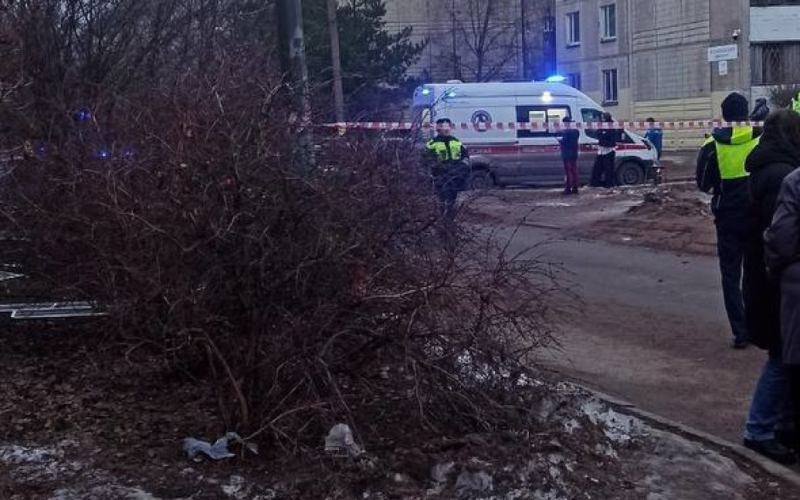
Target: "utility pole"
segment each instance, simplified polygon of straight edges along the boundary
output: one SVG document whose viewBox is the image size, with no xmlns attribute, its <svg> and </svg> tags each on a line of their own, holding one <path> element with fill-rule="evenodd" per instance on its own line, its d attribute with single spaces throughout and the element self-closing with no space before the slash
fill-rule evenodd
<svg viewBox="0 0 800 500">
<path fill-rule="evenodd" d="M 527 4 L 526 0 L 520 0 L 520 6 L 521 12 L 520 16 L 521 24 L 521 34 L 522 62 L 523 80 L 527 81 L 527 80 L 531 79 L 528 47 L 527 30 Z"/>
<path fill-rule="evenodd" d="M 337 14 L 337 0 L 327 0 L 328 16 L 328 25 L 330 34 L 330 38 L 332 57 L 332 69 L 333 87 L 336 121 L 341 123 L 346 121 L 345 113 L 340 51 L 339 36 Z"/>
<path fill-rule="evenodd" d="M 295 168 L 299 171 L 304 171 L 310 168 L 311 158 L 310 150 L 311 142 L 310 128 L 311 114 L 309 94 L 309 86 L 304 39 L 301 0 L 278 0 L 277 9 L 281 55 L 281 60 L 284 72 L 288 74 L 294 103 L 293 123 L 296 139 L 294 157 Z"/>
<path fill-rule="evenodd" d="M 456 0 L 452 0 L 451 4 L 452 24 L 452 48 L 453 70 L 453 79 L 461 79 L 460 71 L 459 60 L 457 48 L 457 32 L 456 9 Z"/>
</svg>

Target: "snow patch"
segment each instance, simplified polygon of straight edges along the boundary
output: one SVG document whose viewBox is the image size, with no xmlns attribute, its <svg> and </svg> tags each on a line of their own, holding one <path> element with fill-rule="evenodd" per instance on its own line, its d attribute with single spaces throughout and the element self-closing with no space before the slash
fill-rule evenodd
<svg viewBox="0 0 800 500">
<path fill-rule="evenodd" d="M 602 426 L 604 433 L 608 439 L 617 444 L 629 444 L 635 435 L 642 433 L 642 422 L 635 418 L 620 414 L 594 397 L 583 402 L 581 406 L 581 410 L 589 419 L 593 424 Z"/>
</svg>

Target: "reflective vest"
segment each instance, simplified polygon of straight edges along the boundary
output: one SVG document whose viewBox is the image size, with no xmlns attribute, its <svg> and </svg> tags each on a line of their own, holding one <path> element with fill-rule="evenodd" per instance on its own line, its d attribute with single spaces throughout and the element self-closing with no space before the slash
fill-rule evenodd
<svg viewBox="0 0 800 500">
<path fill-rule="evenodd" d="M 760 142 L 760 137 L 754 137 L 753 127 L 734 127 L 730 143 L 723 143 L 715 140 L 713 136 L 706 141 L 706 145 L 713 141 L 715 145 L 716 152 L 720 175 L 721 180 L 731 180 L 749 177 L 749 173 L 745 170 L 746 159 L 752 151 Z"/>
<path fill-rule="evenodd" d="M 791 109 L 798 113 L 800 113 L 800 93 L 798 93 L 797 97 L 791 100 Z"/>
<path fill-rule="evenodd" d="M 449 141 L 434 139 L 427 143 L 427 150 L 433 152 L 436 156 L 437 160 L 441 163 L 450 161 L 457 162 L 462 160 L 462 151 L 463 143 L 455 138 L 449 138 Z"/>
</svg>

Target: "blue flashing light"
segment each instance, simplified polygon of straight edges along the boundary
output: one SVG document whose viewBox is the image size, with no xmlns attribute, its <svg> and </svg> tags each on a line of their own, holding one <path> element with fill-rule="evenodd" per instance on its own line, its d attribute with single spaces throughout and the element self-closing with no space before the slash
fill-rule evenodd
<svg viewBox="0 0 800 500">
<path fill-rule="evenodd" d="M 90 110 L 86 108 L 85 108 L 75 112 L 75 119 L 78 121 L 87 121 L 92 118 L 91 117 L 92 115 Z"/>
<path fill-rule="evenodd" d="M 136 150 L 132 146 L 128 146 L 128 147 L 123 148 L 121 152 L 121 156 L 125 159 L 132 159 L 134 158 L 136 154 Z"/>
<path fill-rule="evenodd" d="M 421 92 L 422 95 L 426 96 L 431 94 L 431 89 L 427 88 L 423 88 Z"/>
<path fill-rule="evenodd" d="M 43 143 L 37 143 L 37 144 L 34 148 L 34 154 L 38 159 L 42 159 L 46 158 L 47 154 L 47 148 L 45 144 Z"/>
<path fill-rule="evenodd" d="M 96 156 L 99 158 L 104 160 L 110 158 L 111 154 L 108 148 L 101 148 L 96 151 Z"/>
<path fill-rule="evenodd" d="M 452 91 L 451 91 L 447 93 L 447 97 L 453 99 L 451 98 L 455 98 L 457 96 L 456 92 Z"/>
<path fill-rule="evenodd" d="M 545 81 L 548 83 L 562 83 L 566 81 L 567 79 L 566 77 L 559 75 L 555 75 L 548 77 Z"/>
</svg>

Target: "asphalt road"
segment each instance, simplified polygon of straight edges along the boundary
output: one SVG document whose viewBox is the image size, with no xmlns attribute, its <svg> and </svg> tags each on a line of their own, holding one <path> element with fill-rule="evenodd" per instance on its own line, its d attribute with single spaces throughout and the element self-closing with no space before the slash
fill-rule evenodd
<svg viewBox="0 0 800 500">
<path fill-rule="evenodd" d="M 731 335 L 724 312 L 717 261 L 712 257 L 681 255 L 591 241 L 563 240 L 557 231 L 523 226 L 511 247 L 517 251 L 542 243 L 533 251 L 544 259 L 562 264 L 565 270 L 561 277 L 581 299 L 576 304 L 581 312 L 563 317 L 560 323 L 561 350 L 542 353 L 543 365 L 609 394 L 631 402 L 644 409 L 735 442 L 740 441 L 749 401 L 766 354 L 755 348 L 737 352 L 730 347 Z"/>
</svg>

